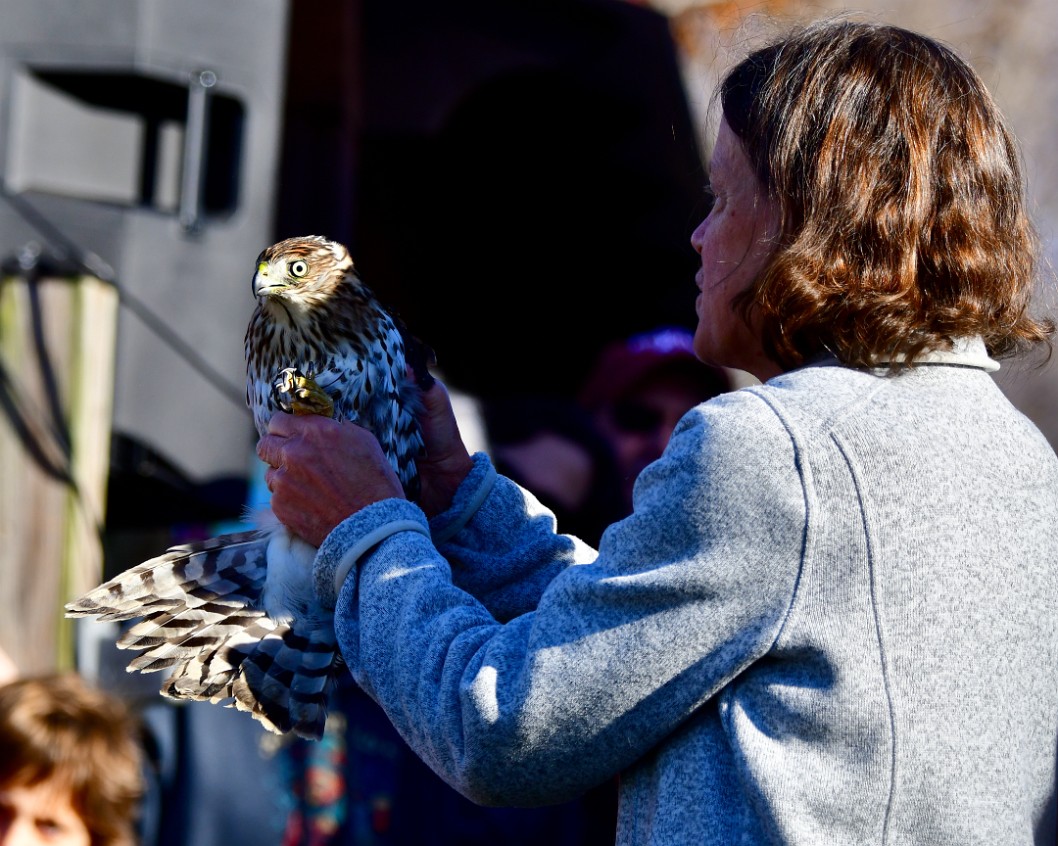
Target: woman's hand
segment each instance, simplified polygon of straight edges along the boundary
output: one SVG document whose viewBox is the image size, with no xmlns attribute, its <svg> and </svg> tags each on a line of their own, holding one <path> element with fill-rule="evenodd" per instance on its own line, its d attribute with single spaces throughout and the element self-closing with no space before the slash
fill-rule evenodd
<svg viewBox="0 0 1058 846">
<path fill-rule="evenodd" d="M 373 434 L 357 425 L 314 415 L 297 416 L 279 412 L 271 419 L 268 433 L 259 440 L 256 454 L 270 466 L 264 478 L 271 493 L 271 508 L 276 517 L 293 532 L 316 546 L 345 518 L 375 501 L 404 496 L 400 483 Z M 430 518 L 448 508 L 455 492 L 473 465 L 460 433 L 446 388 L 436 380 L 423 394 L 422 425 L 427 454 L 417 462 L 421 481 L 420 505 Z"/>
<path fill-rule="evenodd" d="M 428 517 L 434 517 L 448 508 L 458 487 L 473 467 L 472 460 L 461 437 L 449 395 L 444 385 L 435 380 L 431 386 L 422 393 L 423 411 L 420 416 L 426 453 L 418 462 L 421 484 L 420 505 Z"/>
<path fill-rule="evenodd" d="M 256 454 L 271 467 L 266 473 L 266 483 L 271 493 L 271 508 L 276 517 L 294 533 L 316 546 L 345 518 L 373 502 L 404 495 L 401 485 L 374 435 L 360 426 L 315 415 L 297 416 L 279 412 L 271 419 L 268 433 L 259 440 Z"/>
</svg>

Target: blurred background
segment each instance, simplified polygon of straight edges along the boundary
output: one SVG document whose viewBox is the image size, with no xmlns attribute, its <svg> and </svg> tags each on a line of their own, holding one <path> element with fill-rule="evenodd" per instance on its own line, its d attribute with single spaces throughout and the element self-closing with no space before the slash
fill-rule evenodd
<svg viewBox="0 0 1058 846">
<path fill-rule="evenodd" d="M 470 405 L 518 394 L 573 396 L 597 350 L 612 340 L 665 324 L 693 328 L 696 260 L 688 236 L 707 210 L 703 189 L 710 134 L 709 98 L 719 74 L 761 36 L 786 23 L 849 9 L 841 3 L 578 0 L 403 0 L 181 0 L 0 0 L 0 478 L 0 645 L 24 672 L 93 658 L 61 618 L 63 601 L 174 543 L 236 524 L 258 493 L 253 428 L 243 401 L 243 335 L 253 304 L 249 283 L 258 252 L 276 239 L 319 233 L 349 244 L 364 278 L 437 353 L 439 372 Z M 950 43 L 980 71 L 1022 139 L 1044 254 L 1054 261 L 1058 193 L 1052 141 L 1058 133 L 1058 7 L 1050 0 L 863 0 L 855 12 L 923 31 Z M 996 378 L 1014 401 L 1058 444 L 1056 369 L 1006 366 Z M 1042 306 L 1058 303 L 1047 266 Z"/>
</svg>

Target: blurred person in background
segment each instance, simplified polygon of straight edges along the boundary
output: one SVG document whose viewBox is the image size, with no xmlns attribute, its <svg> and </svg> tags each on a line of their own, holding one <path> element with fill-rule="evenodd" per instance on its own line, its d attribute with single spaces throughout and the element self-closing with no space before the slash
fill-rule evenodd
<svg viewBox="0 0 1058 846">
<path fill-rule="evenodd" d="M 530 491 L 555 514 L 560 531 L 578 536 L 590 544 L 597 544 L 603 530 L 626 513 L 622 493 L 621 478 L 610 441 L 597 428 L 591 416 L 573 400 L 562 397 L 510 396 L 483 401 L 482 412 L 490 452 L 498 470 Z"/>
<path fill-rule="evenodd" d="M 733 385 L 726 370 L 701 363 L 694 352 L 692 332 L 679 327 L 666 327 L 611 343 L 600 352 L 580 391 L 579 402 L 592 416 L 598 429 L 612 446 L 620 479 L 624 515 L 632 511 L 632 490 L 636 479 L 645 467 L 661 456 L 679 419 L 693 407 L 731 389 Z"/>
<path fill-rule="evenodd" d="M 122 701 L 91 686 L 74 673 L 20 677 L 0 686 L 0 845 L 5 846 L 135 846 L 140 804 L 145 788 L 138 722 Z"/>
</svg>

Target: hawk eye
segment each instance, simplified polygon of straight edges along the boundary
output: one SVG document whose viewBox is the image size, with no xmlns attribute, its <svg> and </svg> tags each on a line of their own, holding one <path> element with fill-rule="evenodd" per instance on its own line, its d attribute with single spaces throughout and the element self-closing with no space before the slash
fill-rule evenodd
<svg viewBox="0 0 1058 846">
<path fill-rule="evenodd" d="M 304 277 L 308 271 L 308 266 L 306 261 L 299 259 L 289 263 L 288 268 L 289 272 L 293 277 L 300 278 Z"/>
</svg>

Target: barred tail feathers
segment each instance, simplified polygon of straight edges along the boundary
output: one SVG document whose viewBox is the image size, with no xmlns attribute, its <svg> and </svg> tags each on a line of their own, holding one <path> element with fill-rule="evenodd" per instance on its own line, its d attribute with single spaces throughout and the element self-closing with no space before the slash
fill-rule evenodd
<svg viewBox="0 0 1058 846">
<path fill-rule="evenodd" d="M 313 606 L 304 583 L 283 588 L 284 580 L 290 581 L 314 550 L 282 531 L 256 531 L 227 535 L 178 547 L 128 570 L 65 606 L 69 617 L 95 616 L 102 620 L 139 620 L 118 639 L 119 648 L 142 651 L 128 665 L 129 672 L 171 671 L 160 692 L 170 698 L 208 701 L 247 711 L 271 731 L 315 738 L 322 736 L 330 685 L 340 666 L 332 619 Z M 289 560 L 296 550 L 298 561 Z"/>
</svg>

